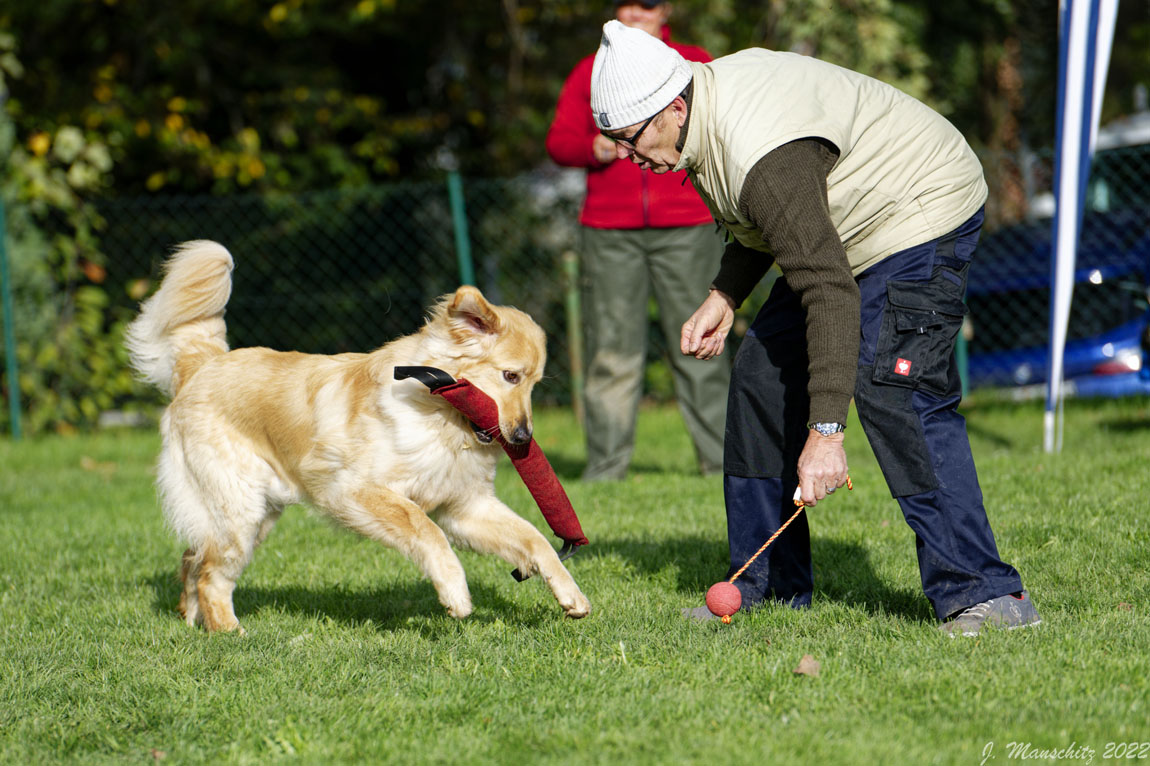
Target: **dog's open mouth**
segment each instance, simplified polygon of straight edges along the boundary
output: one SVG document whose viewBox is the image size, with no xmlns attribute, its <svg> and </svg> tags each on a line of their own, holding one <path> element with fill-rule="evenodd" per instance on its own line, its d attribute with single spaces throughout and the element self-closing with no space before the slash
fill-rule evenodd
<svg viewBox="0 0 1150 766">
<path fill-rule="evenodd" d="M 478 441 L 484 444 L 488 444 L 492 442 L 494 438 L 493 435 L 481 429 L 474 423 L 469 421 Z"/>
</svg>

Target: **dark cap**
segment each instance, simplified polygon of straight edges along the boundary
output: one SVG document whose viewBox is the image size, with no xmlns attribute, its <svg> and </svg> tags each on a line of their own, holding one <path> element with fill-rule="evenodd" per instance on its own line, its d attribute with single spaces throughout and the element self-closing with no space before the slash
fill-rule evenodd
<svg viewBox="0 0 1150 766">
<path fill-rule="evenodd" d="M 632 3 L 637 3 L 648 9 L 656 7 L 665 3 L 667 0 L 615 0 L 614 5 L 616 8 L 620 6 Z"/>
</svg>

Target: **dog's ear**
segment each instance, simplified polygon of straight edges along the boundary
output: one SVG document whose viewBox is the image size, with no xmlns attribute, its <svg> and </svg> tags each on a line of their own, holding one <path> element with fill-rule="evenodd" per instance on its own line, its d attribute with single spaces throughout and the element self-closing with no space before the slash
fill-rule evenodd
<svg viewBox="0 0 1150 766">
<path fill-rule="evenodd" d="M 447 313 L 452 325 L 453 331 L 468 335 L 495 335 L 501 330 L 499 318 L 491 304 L 487 301 L 479 290 L 473 286 L 465 285 L 458 289 L 448 303 Z"/>
</svg>

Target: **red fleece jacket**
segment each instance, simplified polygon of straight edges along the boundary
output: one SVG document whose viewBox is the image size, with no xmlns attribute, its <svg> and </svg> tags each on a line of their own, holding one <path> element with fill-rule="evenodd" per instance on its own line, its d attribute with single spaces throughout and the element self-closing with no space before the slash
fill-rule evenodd
<svg viewBox="0 0 1150 766">
<path fill-rule="evenodd" d="M 658 175 L 640 168 L 628 160 L 616 160 L 605 165 L 598 162 L 593 155 L 593 140 L 598 133 L 590 109 L 590 86 L 594 55 L 579 62 L 566 80 L 560 94 L 555 118 L 546 137 L 546 150 L 558 165 L 587 168 L 587 191 L 579 223 L 592 228 L 617 229 L 662 228 L 700 225 L 712 222 L 711 215 L 683 171 Z M 663 26 L 662 40 L 689 60 L 707 62 L 713 59 L 703 48 L 675 43 L 670 40 L 670 26 Z"/>
</svg>

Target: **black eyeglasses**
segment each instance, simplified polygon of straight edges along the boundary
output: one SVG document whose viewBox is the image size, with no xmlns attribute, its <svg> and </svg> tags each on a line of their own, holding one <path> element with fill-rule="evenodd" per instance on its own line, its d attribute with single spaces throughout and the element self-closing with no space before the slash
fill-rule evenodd
<svg viewBox="0 0 1150 766">
<path fill-rule="evenodd" d="M 629 137 L 618 137 L 609 135 L 603 131 L 600 131 L 604 136 L 616 142 L 622 142 L 628 144 L 632 147 L 636 147 L 636 142 L 644 131 L 658 114 L 658 112 L 647 119 L 633 135 Z"/>
</svg>

